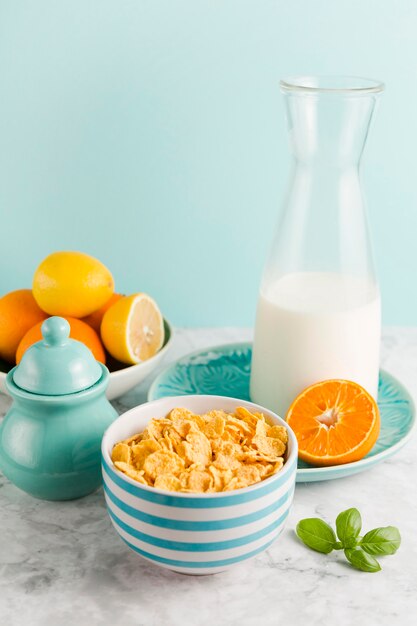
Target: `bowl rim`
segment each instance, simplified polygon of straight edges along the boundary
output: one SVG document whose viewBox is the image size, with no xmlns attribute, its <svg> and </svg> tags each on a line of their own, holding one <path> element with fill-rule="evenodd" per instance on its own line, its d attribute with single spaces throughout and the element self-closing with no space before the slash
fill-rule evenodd
<svg viewBox="0 0 417 626">
<path fill-rule="evenodd" d="M 138 405 L 121 414 L 106 430 L 102 439 L 101 448 L 102 460 L 123 480 L 128 484 L 137 487 L 141 490 L 166 497 L 179 498 L 186 500 L 191 499 L 225 498 L 234 495 L 239 495 L 254 491 L 288 474 L 293 471 L 296 476 L 298 453 L 298 443 L 294 432 L 285 420 L 269 409 L 255 403 L 228 396 L 190 394 L 179 396 L 168 396 Z M 135 412 L 140 408 L 153 408 L 168 401 L 177 402 L 183 402 L 185 398 L 213 399 L 220 402 L 225 399 L 236 402 L 236 406 L 245 406 L 272 416 L 278 423 L 286 428 L 291 445 L 291 450 L 282 468 L 278 473 L 247 487 L 224 492 L 212 492 L 208 493 L 192 492 L 179 492 L 166 490 L 142 484 L 129 477 L 115 467 L 108 452 L 108 447 L 107 443 L 113 429 L 119 420 Z"/>
</svg>

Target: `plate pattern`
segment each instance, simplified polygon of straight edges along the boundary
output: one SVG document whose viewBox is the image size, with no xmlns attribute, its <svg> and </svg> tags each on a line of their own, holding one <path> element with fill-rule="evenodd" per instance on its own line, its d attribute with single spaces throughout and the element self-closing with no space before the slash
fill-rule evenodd
<svg viewBox="0 0 417 626">
<path fill-rule="evenodd" d="M 152 399 L 169 396 L 180 395 L 201 394 L 218 395 L 234 397 L 249 401 L 249 387 L 251 356 L 252 352 L 250 345 L 234 346 L 229 349 L 224 346 L 184 357 L 163 373 L 152 387 Z"/>
<path fill-rule="evenodd" d="M 182 358 L 160 374 L 150 388 L 148 399 L 153 400 L 166 396 L 197 394 L 224 395 L 250 401 L 249 384 L 252 351 L 250 343 L 240 343 L 221 346 L 193 353 Z M 381 417 L 381 431 L 375 446 L 365 459 L 355 463 L 327 468 L 315 468 L 301 461 L 298 465 L 297 481 L 324 480 L 349 475 L 367 468 L 395 453 L 408 439 L 414 424 L 414 410 L 413 401 L 404 387 L 393 377 L 385 371 L 380 371 L 378 401 Z"/>
</svg>

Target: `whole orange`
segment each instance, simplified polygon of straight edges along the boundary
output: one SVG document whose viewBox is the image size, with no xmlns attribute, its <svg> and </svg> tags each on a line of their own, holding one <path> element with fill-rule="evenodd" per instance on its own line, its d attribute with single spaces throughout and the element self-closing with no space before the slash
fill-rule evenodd
<svg viewBox="0 0 417 626">
<path fill-rule="evenodd" d="M 96 360 L 105 364 L 106 358 L 104 349 L 98 334 L 86 323 L 78 319 L 70 317 L 64 317 L 70 325 L 70 337 L 83 343 L 91 350 Z M 43 339 L 41 329 L 42 321 L 28 330 L 19 343 L 16 354 L 16 363 L 19 364 L 25 351 L 33 344 Z"/>
<path fill-rule="evenodd" d="M 122 294 L 114 293 L 111 297 L 103 306 L 86 317 L 82 318 L 82 320 L 91 326 L 96 332 L 100 334 L 100 329 L 102 320 L 104 315 L 111 305 L 123 297 Z"/>
<path fill-rule="evenodd" d="M 44 320 L 49 316 L 40 309 L 35 300 L 30 289 L 20 289 L 9 293 L 0 298 L 0 357 L 11 363 L 15 364 L 16 351 L 20 341 L 27 331 L 36 324 Z"/>
</svg>

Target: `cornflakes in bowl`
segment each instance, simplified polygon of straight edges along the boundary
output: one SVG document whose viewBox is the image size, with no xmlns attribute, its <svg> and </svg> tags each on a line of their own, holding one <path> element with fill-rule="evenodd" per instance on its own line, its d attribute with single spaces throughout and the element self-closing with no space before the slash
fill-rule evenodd
<svg viewBox="0 0 417 626">
<path fill-rule="evenodd" d="M 184 396 L 161 399 L 136 407 L 119 417 L 104 434 L 102 445 L 103 480 L 108 513 L 118 534 L 128 546 L 143 557 L 162 567 L 189 574 L 206 574 L 226 570 L 264 551 L 281 534 L 292 502 L 297 462 L 297 443 L 293 433 L 283 420 L 270 411 L 255 404 L 221 396 Z"/>
<path fill-rule="evenodd" d="M 184 408 L 174 408 L 164 417 L 151 420 L 144 431 L 115 444 L 111 456 L 115 467 L 139 483 L 158 488 L 185 493 L 215 493 L 244 488 L 266 479 L 282 469 L 288 440 L 287 427 L 267 422 L 263 413 L 249 410 L 241 405 L 232 412 L 213 410 L 201 415 Z"/>
</svg>

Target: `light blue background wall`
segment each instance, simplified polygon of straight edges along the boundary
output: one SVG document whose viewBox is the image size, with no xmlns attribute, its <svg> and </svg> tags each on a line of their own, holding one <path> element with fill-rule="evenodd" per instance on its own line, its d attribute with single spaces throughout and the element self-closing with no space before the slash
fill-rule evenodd
<svg viewBox="0 0 417 626">
<path fill-rule="evenodd" d="M 0 0 L 0 292 L 29 285 L 34 267 L 48 253 L 56 249 L 81 249 L 97 256 L 113 270 L 119 292 L 145 290 L 154 295 L 173 323 L 195 325 L 250 325 L 253 320 L 259 278 L 284 189 L 289 163 L 284 115 L 278 84 L 280 76 L 304 73 L 348 73 L 384 79 L 388 85 L 372 131 L 364 161 L 364 178 L 383 298 L 384 323 L 417 324 L 417 152 L 417 3 L 412 0 L 220 0 Z"/>
</svg>

